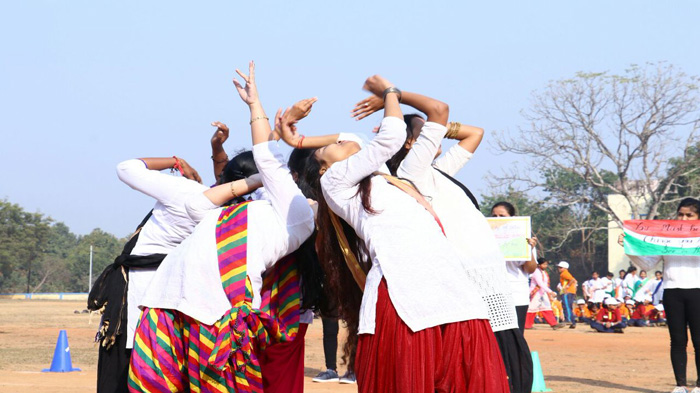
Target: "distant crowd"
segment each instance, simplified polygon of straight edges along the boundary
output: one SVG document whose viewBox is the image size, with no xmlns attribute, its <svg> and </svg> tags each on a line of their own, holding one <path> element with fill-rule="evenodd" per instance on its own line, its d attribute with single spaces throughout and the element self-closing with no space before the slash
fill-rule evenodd
<svg viewBox="0 0 700 393">
<path fill-rule="evenodd" d="M 558 293 L 551 298 L 552 315 L 557 323 L 551 326 L 555 329 L 563 327 L 568 323 L 570 328 L 576 328 L 577 323 L 583 323 L 600 332 L 609 333 L 624 333 L 624 329 L 629 326 L 642 327 L 666 326 L 666 317 L 663 304 L 663 275 L 661 271 L 656 271 L 652 279 L 644 269 L 637 274 L 637 268 L 632 266 L 627 270 L 620 270 L 617 279 L 612 272 L 607 272 L 603 278 L 596 270 L 581 286 L 583 297 L 567 303 L 567 294 L 576 294 L 576 280 L 573 278 L 574 286 L 568 285 L 573 277 L 568 271 L 568 263 L 563 261 L 558 264 L 561 280 L 557 287 Z M 548 323 L 542 312 L 537 312 L 533 323 Z M 541 257 L 538 264 L 548 263 Z"/>
</svg>

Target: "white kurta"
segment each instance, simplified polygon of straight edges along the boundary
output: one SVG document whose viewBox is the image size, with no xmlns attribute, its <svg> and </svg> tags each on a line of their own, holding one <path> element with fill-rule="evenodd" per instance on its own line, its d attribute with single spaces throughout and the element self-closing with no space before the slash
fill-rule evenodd
<svg viewBox="0 0 700 393">
<path fill-rule="evenodd" d="M 177 310 L 206 324 L 214 324 L 231 306 L 223 288 L 219 271 L 215 232 L 218 219 L 222 209 L 212 204 L 203 194 L 198 194 L 187 203 L 188 211 L 195 221 L 200 221 L 191 235 L 166 257 L 155 276 L 141 304 L 146 307 Z M 279 150 L 276 142 L 266 142 L 253 146 L 254 158 L 270 200 L 251 201 L 248 206 L 247 261 L 247 274 L 251 281 L 254 293 L 253 307 L 259 307 L 263 273 L 280 259 L 297 249 L 311 234 L 314 228 L 313 213 L 306 199 L 294 182 Z"/>
<path fill-rule="evenodd" d="M 143 161 L 136 159 L 120 162 L 117 167 L 117 174 L 120 180 L 132 188 L 156 199 L 156 203 L 151 216 L 142 229 L 131 255 L 167 254 L 188 236 L 195 227 L 195 223 L 188 215 L 185 208 L 185 202 L 194 195 L 201 194 L 208 187 L 183 177 L 169 175 L 155 170 L 149 170 Z M 129 268 L 127 300 L 127 324 L 126 331 L 127 337 L 126 348 L 132 348 L 135 330 L 140 314 L 138 306 L 156 271 L 156 268 Z"/>
<path fill-rule="evenodd" d="M 469 161 L 473 154 L 455 144 L 446 154 L 433 161 L 447 128 L 434 122 L 426 122 L 423 127 L 419 136 L 398 169 L 397 176 L 412 181 L 430 203 L 442 223 L 447 239 L 464 257 L 458 261 L 464 264 L 465 269 L 478 270 L 481 278 L 475 288 L 489 307 L 489 319 L 493 331 L 499 331 L 518 328 L 513 300 L 507 280 L 505 261 L 490 226 L 483 215 L 473 204 L 462 189 L 435 168 L 453 176 Z"/>
<path fill-rule="evenodd" d="M 330 208 L 341 218 L 353 227 L 358 236 L 365 242 L 372 264 L 365 286 L 360 313 L 359 333 L 374 333 L 378 287 L 383 276 L 386 280 L 390 298 L 400 318 L 414 331 L 447 323 L 473 319 L 488 319 L 488 308 L 475 289 L 480 277 L 478 269 L 467 269 L 468 263 L 461 263 L 462 256 L 446 239 L 432 215 L 412 197 L 379 176 L 372 177 L 371 203 L 373 209 L 379 214 L 370 214 L 363 210 L 358 192 L 358 182 L 379 169 L 405 142 L 405 123 L 397 117 L 387 117 L 382 122 L 378 135 L 363 149 L 345 160 L 333 164 L 320 179 L 324 196 Z"/>
<path fill-rule="evenodd" d="M 646 270 L 652 270 L 660 261 L 664 260 L 663 269 L 663 289 L 689 289 L 700 288 L 700 256 L 664 255 L 666 256 L 640 256 L 628 255 L 631 261 L 640 268 Z"/>
<path fill-rule="evenodd" d="M 530 284 L 529 275 L 521 267 L 528 261 L 520 261 L 506 260 L 507 279 L 509 284 L 515 306 L 528 306 L 530 301 L 529 295 L 530 291 L 529 290 Z M 537 259 L 536 249 L 531 247 L 531 251 L 533 258 Z"/>
</svg>

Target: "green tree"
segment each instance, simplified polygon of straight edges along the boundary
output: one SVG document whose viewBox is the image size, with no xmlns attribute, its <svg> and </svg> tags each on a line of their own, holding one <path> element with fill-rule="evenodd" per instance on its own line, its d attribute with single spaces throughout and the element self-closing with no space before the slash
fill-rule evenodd
<svg viewBox="0 0 700 393">
<path fill-rule="evenodd" d="M 69 262 L 68 269 L 70 273 L 70 279 L 68 283 L 68 287 L 72 291 L 84 292 L 88 290 L 90 246 L 93 246 L 93 282 L 107 265 L 111 264 L 114 260 L 121 252 L 127 239 L 121 239 L 98 228 L 93 230 L 90 234 L 79 237 L 75 246 L 68 255 Z"/>
<path fill-rule="evenodd" d="M 44 247 L 48 239 L 52 220 L 39 213 L 27 213 L 17 205 L 2 200 L 0 207 L 0 237 L 4 238 L 0 246 L 0 270 L 3 276 L 1 283 L 3 290 L 31 292 L 39 281 L 36 276 L 36 270 L 41 263 L 44 251 Z M 23 277 L 24 284 L 23 288 L 19 277 Z"/>
<path fill-rule="evenodd" d="M 520 129 L 526 137 L 497 135 L 495 139 L 499 150 L 522 155 L 524 164 L 497 178 L 501 185 L 521 184 L 525 189 L 550 188 L 552 198 L 548 203 L 566 206 L 582 204 L 598 210 L 620 223 L 628 217 L 618 217 L 604 196 L 611 193 L 620 194 L 629 202 L 633 217 L 656 216 L 664 204 L 672 203 L 672 196 L 680 178 L 689 174 L 695 168 L 692 158 L 700 126 L 700 97 L 697 84 L 698 77 L 687 75 L 671 65 L 662 63 L 643 66 L 633 65 L 621 75 L 602 73 L 578 73 L 573 78 L 552 82 L 542 91 L 534 93 L 532 106 L 523 113 L 528 125 Z M 573 187 L 559 188 L 547 174 L 565 174 L 584 180 L 583 188 Z M 540 172 L 521 172 L 517 168 L 541 168 Z M 669 165 L 669 157 L 680 156 L 674 165 Z"/>
</svg>

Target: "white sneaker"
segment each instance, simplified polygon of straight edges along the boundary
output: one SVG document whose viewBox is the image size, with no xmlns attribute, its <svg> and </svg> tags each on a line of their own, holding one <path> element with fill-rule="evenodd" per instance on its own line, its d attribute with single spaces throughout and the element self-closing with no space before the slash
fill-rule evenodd
<svg viewBox="0 0 700 393">
<path fill-rule="evenodd" d="M 700 393 L 700 387 L 696 387 L 694 388 L 689 392 L 692 393 Z"/>
<path fill-rule="evenodd" d="M 685 387 L 677 386 L 677 387 L 673 389 L 671 393 L 688 393 L 688 391 Z"/>
</svg>

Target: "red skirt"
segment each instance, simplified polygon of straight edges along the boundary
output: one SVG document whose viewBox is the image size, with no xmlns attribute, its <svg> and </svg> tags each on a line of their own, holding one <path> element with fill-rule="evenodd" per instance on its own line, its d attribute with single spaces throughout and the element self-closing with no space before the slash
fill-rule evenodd
<svg viewBox="0 0 700 393">
<path fill-rule="evenodd" d="M 385 279 L 380 283 L 377 304 L 375 334 L 363 334 L 359 335 L 355 368 L 359 393 L 391 392 L 412 393 L 484 393 L 505 393 L 509 391 L 507 377 L 497 342 L 489 324 L 488 320 L 472 320 L 446 324 L 414 332 L 400 319 L 389 297 Z"/>
<path fill-rule="evenodd" d="M 304 387 L 304 359 L 305 335 L 307 330 L 308 324 L 304 323 L 300 323 L 298 332 L 295 338 L 290 342 L 284 342 L 271 345 L 261 352 L 258 358 L 260 362 L 264 392 L 267 393 L 303 393 Z"/>
</svg>

